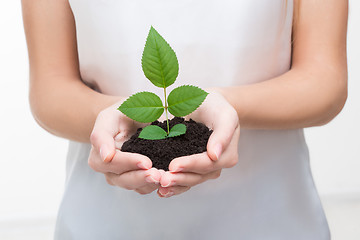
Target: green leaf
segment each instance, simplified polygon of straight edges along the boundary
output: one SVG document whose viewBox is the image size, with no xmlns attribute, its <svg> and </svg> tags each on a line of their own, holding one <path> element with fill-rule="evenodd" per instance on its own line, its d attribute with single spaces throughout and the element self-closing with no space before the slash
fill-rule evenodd
<svg viewBox="0 0 360 240">
<path fill-rule="evenodd" d="M 202 89 L 195 86 L 188 85 L 184 85 L 174 89 L 170 93 L 167 100 L 168 104 L 168 108 L 169 112 L 175 116 L 180 117 L 185 116 L 191 113 L 197 109 L 202 103 L 205 99 L 208 94 L 208 93 L 203 90 Z"/>
<path fill-rule="evenodd" d="M 152 82 L 155 86 L 163 88 L 167 87 L 174 83 L 178 75 L 179 67 L 177 58 L 175 53 L 171 47 L 159 33 L 151 26 L 146 42 L 142 57 L 142 68 L 146 77 Z"/>
<path fill-rule="evenodd" d="M 168 137 L 174 137 L 182 135 L 186 133 L 186 125 L 182 124 L 177 124 L 173 126 L 170 131 Z"/>
<path fill-rule="evenodd" d="M 148 125 L 150 126 L 146 126 L 141 132 L 140 131 L 139 138 L 150 140 L 156 140 L 165 139 L 167 136 L 167 132 L 160 127 L 155 125 Z"/>
<path fill-rule="evenodd" d="M 164 108 L 161 100 L 156 94 L 149 92 L 140 92 L 131 96 L 125 101 L 121 105 L 118 109 L 127 116 L 132 119 L 139 122 L 146 123 L 154 121 L 158 119 L 162 115 Z"/>
</svg>

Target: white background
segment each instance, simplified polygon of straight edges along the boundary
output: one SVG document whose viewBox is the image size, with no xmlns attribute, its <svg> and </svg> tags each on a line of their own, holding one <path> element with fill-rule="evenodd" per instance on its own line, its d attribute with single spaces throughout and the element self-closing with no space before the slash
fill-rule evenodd
<svg viewBox="0 0 360 240">
<path fill-rule="evenodd" d="M 0 239 L 21 239 L 22 235 L 29 239 L 34 235 L 34 239 L 51 239 L 54 220 L 63 189 L 65 173 L 65 160 L 67 145 L 67 141 L 51 135 L 39 127 L 33 119 L 28 105 L 28 66 L 27 51 L 22 22 L 20 1 L 0 1 L 0 122 L 0 220 Z M 334 239 L 360 239 L 359 231 L 355 230 L 360 227 L 360 125 L 360 37 L 359 33 L 360 15 L 360 1 L 350 0 L 350 9 L 348 41 L 349 85 L 349 95 L 347 103 L 341 114 L 326 126 L 306 129 L 306 137 L 310 150 L 313 175 L 327 214 Z M 357 228 L 356 221 L 359 223 Z"/>
</svg>

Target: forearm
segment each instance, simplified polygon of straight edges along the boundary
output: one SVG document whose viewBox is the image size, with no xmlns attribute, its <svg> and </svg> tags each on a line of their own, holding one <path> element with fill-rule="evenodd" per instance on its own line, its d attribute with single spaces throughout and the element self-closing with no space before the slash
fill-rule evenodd
<svg viewBox="0 0 360 240">
<path fill-rule="evenodd" d="M 241 126 L 247 128 L 261 128 L 272 129 L 299 128 L 322 125 L 334 118 L 341 110 L 345 103 L 347 96 L 347 74 L 346 43 L 348 0 L 335 0 L 301 1 L 295 0 L 294 5 L 294 19 L 292 39 L 292 67 L 290 71 L 278 77 L 262 82 L 250 85 L 218 89 L 235 108 L 239 116 Z"/>
<path fill-rule="evenodd" d="M 120 97 L 105 95 L 97 92 L 88 87 L 78 79 L 66 79 L 62 75 L 47 81 L 35 81 L 38 82 L 47 82 L 50 84 L 30 84 L 30 94 L 29 99 L 32 112 L 35 119 L 39 125 L 52 134 L 69 139 L 82 142 L 89 142 L 89 138 L 96 118 L 99 112 L 103 109 L 122 99 Z"/>
<path fill-rule="evenodd" d="M 339 71 L 332 71 L 315 73 L 298 69 L 293 69 L 282 75 L 267 81 L 249 85 L 224 88 L 219 88 L 220 91 L 235 108 L 239 116 L 241 127 L 246 128 L 277 129 L 299 128 L 322 125 L 328 122 L 336 116 L 341 110 L 346 100 L 347 94 L 347 87 L 346 82 L 347 74 L 345 70 Z"/>
<path fill-rule="evenodd" d="M 120 97 L 107 96 L 96 92 L 84 84 L 81 80 L 78 58 L 75 21 L 68 0 L 49 1 L 45 0 L 32 1 L 30 0 L 21 0 L 22 4 L 24 27 L 28 48 L 30 68 L 30 93 L 29 97 L 31 110 L 36 121 L 45 129 L 55 135 L 73 140 L 84 142 L 89 142 L 89 137 L 93 127 L 96 118 L 99 112 L 115 102 L 120 100 Z"/>
</svg>

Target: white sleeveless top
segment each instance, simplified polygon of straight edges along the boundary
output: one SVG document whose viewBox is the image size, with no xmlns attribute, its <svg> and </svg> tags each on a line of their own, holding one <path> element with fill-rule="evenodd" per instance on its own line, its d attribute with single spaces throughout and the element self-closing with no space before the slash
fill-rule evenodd
<svg viewBox="0 0 360 240">
<path fill-rule="evenodd" d="M 89 144 L 70 142 L 67 163 L 66 187 L 57 220 L 55 239 L 105 240 L 126 239 L 188 239 L 200 240 L 204 239 L 285 240 L 330 240 L 328 227 L 312 177 L 309 164 L 309 156 L 302 129 L 290 130 L 242 130 L 239 145 L 239 163 L 231 169 L 224 169 L 220 178 L 196 186 L 184 194 L 166 199 L 159 198 L 155 192 L 146 196 L 108 185 L 103 174 L 94 172 L 87 163 L 90 148 Z M 141 57 L 146 38 L 151 25 L 170 43 L 177 55 L 180 67 L 178 80 L 173 85 L 192 84 L 203 87 L 240 85 L 263 81 L 279 75 L 289 70 L 291 59 L 292 0 L 102 0 L 70 0 L 76 23 L 80 68 L 83 81 L 91 87 L 105 94 L 127 96 L 139 91 L 148 90 L 161 94 L 161 90 L 153 86 L 145 77 L 141 68 Z"/>
</svg>

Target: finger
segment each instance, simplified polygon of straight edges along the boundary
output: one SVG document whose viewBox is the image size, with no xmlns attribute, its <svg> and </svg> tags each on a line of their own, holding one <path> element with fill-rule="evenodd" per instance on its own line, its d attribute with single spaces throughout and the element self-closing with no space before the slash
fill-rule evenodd
<svg viewBox="0 0 360 240">
<path fill-rule="evenodd" d="M 176 158 L 170 162 L 169 167 L 169 171 L 174 173 L 177 172 L 191 172 L 200 174 L 204 174 L 212 172 L 219 169 L 225 168 L 229 168 L 235 166 L 238 161 L 238 141 L 240 134 L 240 129 L 241 128 L 237 127 L 234 132 L 231 140 L 226 149 L 222 155 L 221 159 L 215 161 L 211 160 L 208 154 L 206 153 L 195 154 L 187 156 Z"/>
<path fill-rule="evenodd" d="M 203 153 L 190 155 L 189 156 L 185 156 L 173 159 L 170 163 L 169 166 L 169 171 L 174 173 L 177 172 L 189 172 L 201 174 L 205 174 L 211 172 L 220 168 L 219 162 L 211 160 L 206 152 Z"/>
<path fill-rule="evenodd" d="M 108 172 L 117 174 L 121 174 L 125 172 L 136 170 L 147 170 L 151 168 L 152 164 L 151 160 L 147 157 L 143 155 L 135 153 L 124 152 L 117 150 L 111 162 L 105 162 L 101 161 L 99 155 L 96 151 L 92 150 L 89 159 L 88 163 L 91 168 L 98 172 L 106 173 Z"/>
<path fill-rule="evenodd" d="M 233 108 L 229 108 L 223 112 L 220 117 L 214 118 L 213 127 L 213 132 L 210 136 L 207 146 L 207 151 L 210 157 L 214 161 L 219 160 L 221 155 L 226 149 L 232 138 L 235 131 L 239 127 L 238 120 L 238 116 L 236 112 Z"/>
<path fill-rule="evenodd" d="M 164 198 L 168 198 L 175 195 L 178 195 L 187 191 L 191 188 L 190 187 L 184 186 L 174 186 L 176 187 L 172 187 L 166 188 L 160 187 L 157 192 L 158 196 Z"/>
<path fill-rule="evenodd" d="M 136 191 L 136 192 L 142 195 L 149 194 L 155 190 L 159 188 L 159 184 L 158 184 L 152 183 L 154 184 L 148 184 L 144 186 L 134 190 Z"/>
<path fill-rule="evenodd" d="M 163 169 L 159 169 L 159 171 L 161 175 L 161 177 L 164 175 L 165 171 Z"/>
<path fill-rule="evenodd" d="M 223 153 L 220 160 L 218 161 L 222 168 L 229 168 L 233 167 L 237 164 L 238 160 L 238 141 L 240 133 L 240 128 L 237 128 L 237 129 L 233 135 L 233 137 L 230 143 L 227 148 Z"/>
<path fill-rule="evenodd" d="M 114 136 L 115 143 L 115 147 L 120 150 L 124 142 L 131 138 L 132 135 L 135 134 L 136 130 L 139 128 L 143 128 L 148 125 L 150 124 L 148 123 L 142 123 L 136 122 L 133 120 L 124 115 L 121 115 L 121 120 L 119 120 L 119 127 L 118 125 L 119 130 L 115 137 Z"/>
<path fill-rule="evenodd" d="M 101 158 L 105 162 L 110 162 L 115 154 L 115 143 L 114 138 L 118 131 L 119 120 L 121 116 L 121 113 L 114 110 L 113 112 L 108 110 L 109 111 L 104 111 L 100 112 L 97 118 L 92 132 L 90 138 L 91 143 L 99 153 Z"/>
<path fill-rule="evenodd" d="M 210 179 L 215 179 L 219 177 L 221 173 L 221 170 L 217 170 L 207 174 L 186 173 L 174 173 L 166 172 L 161 178 L 160 183 L 161 187 L 182 186 L 186 186 L 191 187 Z"/>
<path fill-rule="evenodd" d="M 109 164 L 104 164 L 110 167 L 109 168 L 108 170 L 113 170 L 115 174 L 117 171 L 121 170 L 121 173 L 129 171 L 143 169 L 143 170 L 147 170 L 151 168 L 152 166 L 152 162 L 147 156 L 140 154 L 137 153 L 123 152 L 119 150 L 116 150 L 116 153 L 113 159 Z"/>
<path fill-rule="evenodd" d="M 106 178 L 108 182 L 112 183 L 114 185 L 124 188 L 128 190 L 134 190 L 149 184 L 159 183 L 161 176 L 161 175 L 157 169 L 153 168 L 152 168 L 148 170 L 138 170 L 126 172 L 120 175 L 112 173 L 105 173 Z"/>
</svg>

